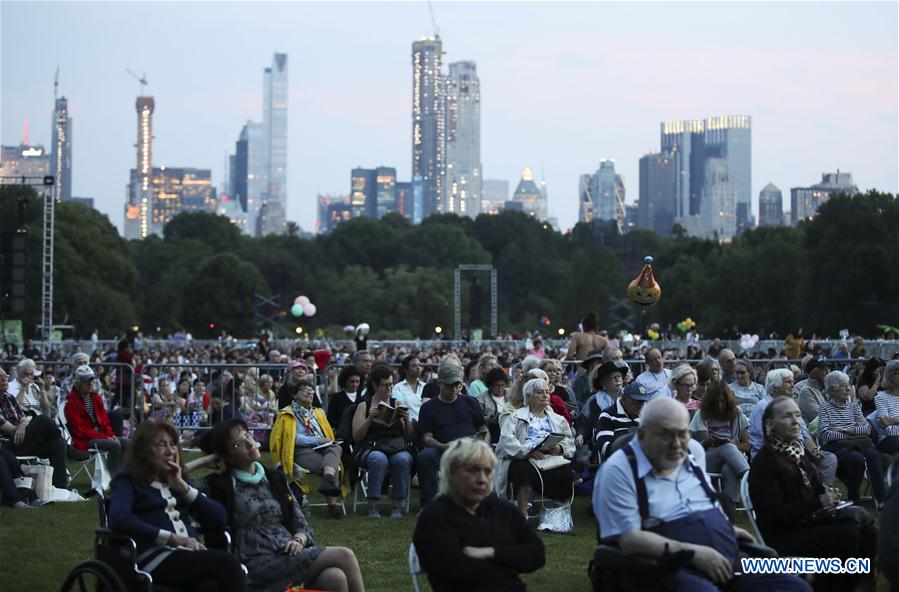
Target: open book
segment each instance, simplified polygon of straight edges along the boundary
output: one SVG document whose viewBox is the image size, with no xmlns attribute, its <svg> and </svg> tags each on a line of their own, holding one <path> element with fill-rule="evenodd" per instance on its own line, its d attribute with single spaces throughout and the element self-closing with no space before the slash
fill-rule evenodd
<svg viewBox="0 0 899 592">
<path fill-rule="evenodd" d="M 386 426 L 391 426 L 398 420 L 398 411 L 401 406 L 394 407 L 385 401 L 379 402 L 379 404 L 373 415 L 373 422 Z"/>
<path fill-rule="evenodd" d="M 341 440 L 334 440 L 336 441 L 332 441 L 313 447 L 313 450 L 318 450 L 330 447 L 331 446 L 339 446 L 341 445 L 343 441 Z"/>
<path fill-rule="evenodd" d="M 566 435 L 561 433 L 556 433 L 554 432 L 547 435 L 545 439 L 535 448 L 542 452 L 548 452 L 558 445 L 565 439 Z"/>
</svg>

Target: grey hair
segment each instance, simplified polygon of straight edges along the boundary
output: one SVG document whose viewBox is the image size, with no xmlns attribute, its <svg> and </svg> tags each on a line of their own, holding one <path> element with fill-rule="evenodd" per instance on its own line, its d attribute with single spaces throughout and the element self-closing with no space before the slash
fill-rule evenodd
<svg viewBox="0 0 899 592">
<path fill-rule="evenodd" d="M 784 379 L 788 378 L 793 378 L 794 374 L 791 370 L 783 368 L 770 370 L 767 374 L 765 381 L 765 390 L 768 395 L 773 396 L 774 390 L 782 386 Z"/>
<path fill-rule="evenodd" d="M 887 363 L 884 369 L 882 376 L 882 383 L 885 387 L 890 385 L 894 377 L 894 375 L 899 374 L 899 359 L 895 360 L 892 360 Z"/>
<path fill-rule="evenodd" d="M 830 371 L 825 377 L 824 382 L 825 392 L 828 393 L 834 388 L 842 384 L 848 385 L 850 382 L 849 376 L 841 371 Z"/>
<path fill-rule="evenodd" d="M 525 398 L 529 397 L 532 394 L 541 386 L 545 387 L 548 391 L 549 387 L 548 381 L 542 378 L 534 378 L 526 382 L 522 390 Z"/>
<path fill-rule="evenodd" d="M 84 352 L 76 352 L 71 355 L 70 360 L 70 364 L 75 367 L 82 365 L 87 364 L 90 358 L 88 354 Z M 85 361 L 82 363 L 78 363 L 79 358 L 83 358 Z"/>
<path fill-rule="evenodd" d="M 486 376 L 487 372 L 489 371 L 487 367 L 489 363 L 498 363 L 498 358 L 494 354 L 490 353 L 486 353 L 481 355 L 477 363 L 477 375 L 479 379 L 483 380 Z"/>
<path fill-rule="evenodd" d="M 440 459 L 440 468 L 438 488 L 439 494 L 448 496 L 451 492 L 450 478 L 451 474 L 463 465 L 486 461 L 495 470 L 498 461 L 492 449 L 486 442 L 470 438 L 461 438 L 450 442 L 448 447 Z"/>
<path fill-rule="evenodd" d="M 34 370 L 36 367 L 36 363 L 32 360 L 28 358 L 24 358 L 16 364 L 16 377 L 18 378 L 21 374 L 29 369 Z"/>
<path fill-rule="evenodd" d="M 738 358 L 735 363 L 735 367 L 742 367 L 746 369 L 749 373 L 750 377 L 754 377 L 755 373 L 751 362 L 743 358 Z"/>
<path fill-rule="evenodd" d="M 540 362 L 540 358 L 533 355 L 529 355 L 524 358 L 520 364 L 520 368 L 521 372 L 526 373 L 533 369 L 535 369 L 539 366 Z"/>
<path fill-rule="evenodd" d="M 670 388 L 675 389 L 678 382 L 686 376 L 692 374 L 698 383 L 698 377 L 695 369 L 688 364 L 681 364 L 673 369 L 669 381 Z"/>
</svg>

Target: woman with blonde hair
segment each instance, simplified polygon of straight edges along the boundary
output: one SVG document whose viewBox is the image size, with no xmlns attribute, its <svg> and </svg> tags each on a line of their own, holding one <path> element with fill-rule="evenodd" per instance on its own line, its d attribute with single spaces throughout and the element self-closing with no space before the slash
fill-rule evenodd
<svg viewBox="0 0 899 592">
<path fill-rule="evenodd" d="M 476 367 L 476 378 L 468 385 L 469 396 L 477 396 L 487 390 L 484 379 L 489 371 L 494 368 L 498 367 L 498 359 L 493 353 L 485 353 L 478 359 Z"/>
</svg>

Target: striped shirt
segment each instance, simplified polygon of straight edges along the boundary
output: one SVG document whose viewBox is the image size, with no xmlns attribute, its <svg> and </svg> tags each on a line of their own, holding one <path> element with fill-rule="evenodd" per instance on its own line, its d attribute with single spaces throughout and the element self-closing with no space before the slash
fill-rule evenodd
<svg viewBox="0 0 899 592">
<path fill-rule="evenodd" d="M 96 413 L 94 408 L 94 404 L 91 393 L 87 393 L 82 395 L 82 399 L 87 413 L 91 420 L 94 425 L 95 429 L 99 428 L 98 422 L 96 417 Z"/>
<path fill-rule="evenodd" d="M 877 418 L 886 417 L 899 417 L 899 395 L 892 395 L 884 391 L 880 391 L 874 398 Z M 899 436 L 899 425 L 894 424 L 882 428 L 883 437 L 892 437 Z"/>
<path fill-rule="evenodd" d="M 597 430 L 594 442 L 594 450 L 598 451 L 600 458 L 604 460 L 607 456 L 607 451 L 616 438 L 639 426 L 639 417 L 632 419 L 628 416 L 623 407 L 619 398 L 614 405 L 607 407 L 600 415 L 597 424 Z"/>
<path fill-rule="evenodd" d="M 829 398 L 818 407 L 818 416 L 820 439 L 823 444 L 845 439 L 848 435 L 839 430 L 846 428 L 853 428 L 852 436 L 861 436 L 870 434 L 870 425 L 865 418 L 858 401 L 847 401 L 839 405 Z"/>
</svg>

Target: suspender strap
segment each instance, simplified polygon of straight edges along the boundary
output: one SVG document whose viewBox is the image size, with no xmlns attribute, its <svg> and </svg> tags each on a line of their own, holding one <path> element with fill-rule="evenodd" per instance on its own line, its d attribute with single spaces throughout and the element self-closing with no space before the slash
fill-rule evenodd
<svg viewBox="0 0 899 592">
<path fill-rule="evenodd" d="M 692 457 L 687 457 L 692 471 L 701 484 L 705 492 L 713 503 L 714 506 L 719 498 L 718 494 L 705 479 L 703 471 L 693 462 Z"/>
<path fill-rule="evenodd" d="M 645 484 L 643 479 L 639 477 L 637 467 L 636 457 L 633 449 L 628 442 L 622 449 L 628 460 L 633 476 L 636 488 L 638 508 L 640 513 L 641 523 L 649 518 L 648 496 Z"/>
</svg>

